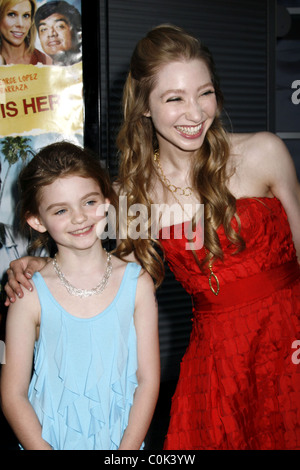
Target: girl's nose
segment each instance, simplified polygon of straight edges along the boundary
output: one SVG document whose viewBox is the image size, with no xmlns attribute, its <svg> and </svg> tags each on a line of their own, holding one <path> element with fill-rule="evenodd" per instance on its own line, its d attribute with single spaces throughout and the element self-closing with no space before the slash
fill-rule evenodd
<svg viewBox="0 0 300 470">
<path fill-rule="evenodd" d="M 72 223 L 76 224 L 80 224 L 84 222 L 87 218 L 86 214 L 85 213 L 82 209 L 77 209 L 79 210 L 73 211 L 72 218 Z"/>
<path fill-rule="evenodd" d="M 203 112 L 202 108 L 199 102 L 194 100 L 190 102 L 189 101 L 186 111 L 186 118 L 197 123 L 199 123 L 201 120 Z"/>
</svg>

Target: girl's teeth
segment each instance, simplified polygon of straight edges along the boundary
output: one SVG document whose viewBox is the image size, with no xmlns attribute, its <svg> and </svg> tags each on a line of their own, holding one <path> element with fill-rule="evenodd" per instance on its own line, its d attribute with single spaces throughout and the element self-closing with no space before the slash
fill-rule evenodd
<svg viewBox="0 0 300 470">
<path fill-rule="evenodd" d="M 188 135 L 193 135 L 197 134 L 200 130 L 202 126 L 202 124 L 201 124 L 197 126 L 177 126 L 177 128 L 179 131 L 184 133 Z"/>
<path fill-rule="evenodd" d="M 87 232 L 90 228 L 89 226 L 88 228 L 86 228 L 72 232 L 75 234 L 79 234 Z"/>
</svg>

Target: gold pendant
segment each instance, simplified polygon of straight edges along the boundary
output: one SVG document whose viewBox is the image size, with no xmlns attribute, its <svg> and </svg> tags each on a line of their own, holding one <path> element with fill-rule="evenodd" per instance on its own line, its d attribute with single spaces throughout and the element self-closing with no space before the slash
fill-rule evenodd
<svg viewBox="0 0 300 470">
<path fill-rule="evenodd" d="M 216 275 L 211 271 L 209 278 L 209 284 L 210 288 L 213 293 L 213 294 L 217 296 L 219 292 L 220 288 L 219 281 Z M 215 280 L 217 285 L 217 290 L 215 290 L 212 284 L 212 276 Z"/>
</svg>

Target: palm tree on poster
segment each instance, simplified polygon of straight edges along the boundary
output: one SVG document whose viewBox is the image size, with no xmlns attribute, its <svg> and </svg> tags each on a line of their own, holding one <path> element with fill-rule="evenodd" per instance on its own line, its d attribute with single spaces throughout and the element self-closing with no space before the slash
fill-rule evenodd
<svg viewBox="0 0 300 470">
<path fill-rule="evenodd" d="M 30 145 L 31 139 L 29 138 L 19 136 L 15 137 L 9 137 L 4 138 L 1 142 L 1 150 L 4 157 L 4 161 L 7 161 L 9 165 L 5 176 L 3 181 L 0 193 L 0 205 L 1 207 L 2 196 L 3 198 L 5 184 L 10 170 L 13 165 L 21 160 L 24 163 L 27 159 L 29 154 L 34 155 L 34 151 Z"/>
</svg>

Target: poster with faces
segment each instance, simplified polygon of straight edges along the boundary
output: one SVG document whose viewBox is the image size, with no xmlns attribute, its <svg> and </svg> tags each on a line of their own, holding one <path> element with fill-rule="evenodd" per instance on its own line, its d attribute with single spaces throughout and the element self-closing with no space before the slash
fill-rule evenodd
<svg viewBox="0 0 300 470">
<path fill-rule="evenodd" d="M 11 260 L 26 254 L 28 240 L 24 240 L 19 230 L 18 207 L 18 192 L 17 181 L 20 170 L 33 156 L 41 148 L 53 142 L 67 140 L 79 145 L 83 145 L 84 113 L 82 71 L 82 41 L 81 0 L 55 1 L 51 0 L 0 0 L 0 278 L 1 280 Z"/>
</svg>

